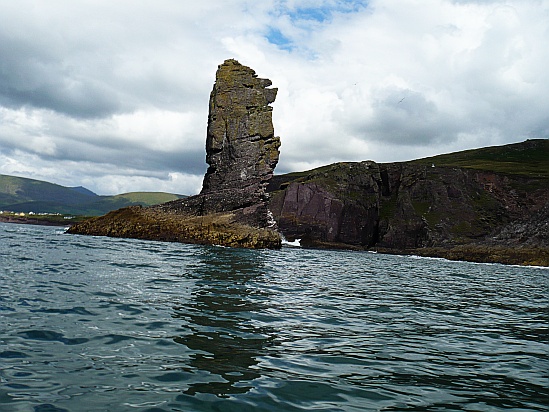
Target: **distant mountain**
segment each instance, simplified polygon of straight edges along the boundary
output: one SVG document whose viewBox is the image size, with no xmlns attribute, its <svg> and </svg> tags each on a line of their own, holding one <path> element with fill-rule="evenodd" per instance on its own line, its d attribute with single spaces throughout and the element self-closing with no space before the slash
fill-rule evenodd
<svg viewBox="0 0 549 412">
<path fill-rule="evenodd" d="M 83 187 L 67 187 L 43 181 L 6 175 L 0 175 L 0 210 L 7 210 L 16 212 L 55 213 L 93 216 L 102 215 L 118 208 L 135 205 L 149 206 L 186 197 L 182 195 L 159 192 L 134 192 L 111 196 L 100 196 Z"/>
<path fill-rule="evenodd" d="M 90 190 L 82 186 L 77 186 L 79 187 L 71 187 L 70 189 L 82 194 L 86 194 L 92 196 L 99 196 Z"/>
</svg>

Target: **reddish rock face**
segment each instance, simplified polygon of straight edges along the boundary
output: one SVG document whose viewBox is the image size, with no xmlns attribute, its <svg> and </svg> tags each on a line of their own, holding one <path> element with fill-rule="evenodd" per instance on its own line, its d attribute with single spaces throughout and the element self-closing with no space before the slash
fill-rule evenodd
<svg viewBox="0 0 549 412">
<path fill-rule="evenodd" d="M 297 179 L 286 180 L 285 176 L 274 176 L 269 189 L 273 191 L 270 207 L 281 231 L 288 240 L 299 238 L 303 245 L 312 246 L 323 244 L 327 246 L 345 245 L 361 247 L 370 246 L 376 243 L 379 217 L 380 186 L 381 187 L 379 166 L 373 162 L 363 162 L 359 163 L 342 163 L 316 169 Z"/>
</svg>

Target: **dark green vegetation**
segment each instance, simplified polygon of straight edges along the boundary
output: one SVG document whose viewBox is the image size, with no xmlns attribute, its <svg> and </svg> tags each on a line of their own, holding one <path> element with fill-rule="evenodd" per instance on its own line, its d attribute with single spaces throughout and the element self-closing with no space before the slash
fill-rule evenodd
<svg viewBox="0 0 549 412">
<path fill-rule="evenodd" d="M 533 178 L 538 177 L 544 179 L 549 178 L 549 139 L 533 139 L 523 142 L 506 145 L 474 149 L 428 157 L 407 162 L 401 162 L 413 165 L 421 165 L 427 167 L 455 167 L 490 171 L 514 175 L 521 175 Z M 348 165 L 357 164 L 354 162 L 342 162 L 324 166 L 308 171 L 296 172 L 275 176 L 277 185 L 301 179 L 307 179 L 313 174 L 317 176 L 325 175 L 328 179 L 336 165 Z"/>
<path fill-rule="evenodd" d="M 118 208 L 136 205 L 148 206 L 175 200 L 186 196 L 157 192 L 140 192 L 128 193 L 112 196 L 100 196 L 82 187 L 72 188 L 37 180 L 4 175 L 0 175 L 0 210 L 8 210 L 13 212 L 56 213 L 67 215 L 74 215 L 97 216 Z"/>
</svg>

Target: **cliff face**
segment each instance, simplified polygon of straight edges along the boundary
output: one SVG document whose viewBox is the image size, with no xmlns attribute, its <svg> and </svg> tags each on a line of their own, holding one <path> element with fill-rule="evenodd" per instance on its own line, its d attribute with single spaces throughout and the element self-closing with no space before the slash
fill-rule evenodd
<svg viewBox="0 0 549 412">
<path fill-rule="evenodd" d="M 273 190 L 270 208 L 277 221 L 280 230 L 288 240 L 292 240 L 298 238 L 302 239 L 302 244 L 312 246 L 326 244 L 344 244 L 352 246 L 372 246 L 378 236 L 377 232 L 379 216 L 381 179 L 378 164 L 370 162 L 360 163 L 341 163 L 317 169 L 302 175 L 275 176 L 268 189 Z"/>
<path fill-rule="evenodd" d="M 370 162 L 334 164 L 307 172 L 274 177 L 268 189 L 273 192 L 270 207 L 284 236 L 290 240 L 301 239 L 302 245 L 317 247 L 371 248 L 391 252 L 412 252 L 450 257 L 448 251 L 465 247 L 488 248 L 485 257 L 475 260 L 491 260 L 488 249 L 515 249 L 542 248 L 529 262 L 541 264 L 549 257 L 549 174 L 543 161 L 537 174 L 535 169 L 525 174 L 520 172 L 525 169 L 506 161 L 505 152 L 518 153 L 526 159 L 530 154 L 540 159 L 549 159 L 549 141 L 537 140 L 501 148 L 501 161 L 497 159 L 484 164 L 485 170 L 454 165 L 447 159 L 432 159 L 421 161 L 386 164 Z M 491 170 L 500 168 L 505 172 Z M 527 261 L 509 263 L 528 263 Z M 505 261 L 499 258 L 492 260 Z"/>
<path fill-rule="evenodd" d="M 210 165 L 204 178 L 202 192 L 198 195 L 147 208 L 133 207 L 118 210 L 73 226 L 69 229 L 69 233 L 161 240 L 255 248 L 279 248 L 281 240 L 268 209 L 266 188 L 279 158 L 280 139 L 274 135 L 271 104 L 275 100 L 277 89 L 269 88 L 271 80 L 258 78 L 253 70 L 233 60 L 226 60 L 217 70 L 215 83 L 210 96 L 206 148 L 206 161 Z"/>
</svg>

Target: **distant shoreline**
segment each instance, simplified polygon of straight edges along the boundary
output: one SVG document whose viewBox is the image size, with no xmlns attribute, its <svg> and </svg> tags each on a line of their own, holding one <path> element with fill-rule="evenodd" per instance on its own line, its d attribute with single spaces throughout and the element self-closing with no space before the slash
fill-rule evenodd
<svg viewBox="0 0 549 412">
<path fill-rule="evenodd" d="M 69 221 L 63 222 L 63 221 L 45 218 L 32 218 L 25 216 L 0 216 L 0 223 L 26 224 L 34 225 L 49 226 L 70 226 L 75 222 Z"/>
</svg>

